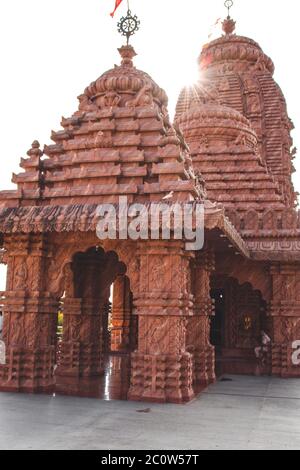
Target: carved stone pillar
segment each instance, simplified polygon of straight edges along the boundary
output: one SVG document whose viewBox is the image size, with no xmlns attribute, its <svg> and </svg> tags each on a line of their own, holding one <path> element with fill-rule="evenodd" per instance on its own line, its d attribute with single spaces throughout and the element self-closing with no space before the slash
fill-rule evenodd
<svg viewBox="0 0 300 470">
<path fill-rule="evenodd" d="M 112 310 L 112 319 L 111 342 L 111 351 L 115 351 L 124 352 L 129 351 L 130 345 L 130 339 L 131 307 L 131 295 L 129 279 L 125 276 L 118 276 L 114 284 Z"/>
<path fill-rule="evenodd" d="M 5 244 L 8 270 L 7 275 L 7 289 L 4 295 L 4 314 L 3 337 L 6 347 L 6 364 L 0 367 L 0 390 L 5 391 L 46 392 L 52 389 L 54 384 L 53 373 L 55 362 L 55 348 L 53 332 L 53 325 L 58 307 L 58 302 L 47 290 L 47 278 L 46 280 L 48 251 L 47 241 L 43 235 L 16 235 L 6 239 Z"/>
<path fill-rule="evenodd" d="M 300 377 L 300 366 L 293 362 L 293 355 L 296 351 L 293 347 L 293 343 L 300 340 L 300 268 L 299 264 L 278 264 L 271 266 L 271 273 L 273 284 L 272 299 L 268 313 L 272 320 L 273 339 L 272 346 L 272 374 L 284 377 Z"/>
<path fill-rule="evenodd" d="M 190 258 L 192 254 L 184 250 L 183 245 L 179 242 L 149 242 L 140 245 L 140 279 L 139 292 L 134 301 L 134 311 L 138 318 L 138 347 L 131 357 L 131 385 L 128 397 L 132 400 L 144 400 L 148 401 L 181 403 L 191 400 L 194 395 L 192 385 L 193 380 L 192 357 L 186 348 L 186 329 L 187 321 L 193 310 L 193 298 L 191 294 L 190 269 Z"/>
<path fill-rule="evenodd" d="M 111 351 L 111 334 L 109 321 L 111 317 L 112 305 L 109 299 L 104 305 L 103 310 L 103 315 L 102 326 L 103 332 L 102 336 L 103 342 L 103 352 L 109 354 Z M 110 297 L 110 291 L 107 296 L 107 299 L 111 298 Z"/>
<path fill-rule="evenodd" d="M 56 389 L 58 393 L 71 393 L 76 392 L 81 380 L 100 376 L 103 371 L 102 356 L 102 347 L 101 322 L 102 318 L 101 311 L 105 304 L 104 299 L 98 299 L 97 303 L 88 299 L 69 298 L 64 301 L 64 323 L 63 336 L 61 348 L 61 357 L 60 364 L 56 373 L 57 381 Z"/>
<path fill-rule="evenodd" d="M 214 306 L 210 294 L 211 287 L 210 284 L 210 277 L 215 268 L 214 252 L 206 250 L 197 255 L 194 263 L 193 278 L 193 290 L 195 298 L 194 311 L 194 315 L 188 320 L 187 335 L 187 342 L 188 350 L 193 354 L 194 368 L 194 386 L 195 390 L 215 381 L 215 352 L 214 348 L 210 343 L 210 318 L 214 313 Z"/>
</svg>

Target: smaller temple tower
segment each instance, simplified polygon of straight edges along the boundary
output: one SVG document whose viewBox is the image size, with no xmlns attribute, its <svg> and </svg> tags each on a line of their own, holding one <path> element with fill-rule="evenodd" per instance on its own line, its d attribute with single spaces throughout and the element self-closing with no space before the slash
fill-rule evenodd
<svg viewBox="0 0 300 470">
<path fill-rule="evenodd" d="M 292 208 L 296 206 L 296 196 L 291 179 L 291 174 L 295 171 L 292 163 L 295 156 L 291 135 L 291 131 L 294 127 L 292 121 L 288 116 L 285 98 L 280 88 L 273 78 L 274 70 L 274 64 L 257 43 L 251 39 L 234 34 L 236 23 L 229 15 L 223 22 L 223 36 L 203 46 L 198 62 L 202 78 L 193 87 L 182 90 L 178 100 L 176 115 L 176 120 L 196 102 L 203 96 L 204 90 L 210 95 L 216 96 L 222 104 L 235 110 L 248 119 L 256 135 L 257 141 L 257 152 L 278 185 L 286 208 Z"/>
</svg>

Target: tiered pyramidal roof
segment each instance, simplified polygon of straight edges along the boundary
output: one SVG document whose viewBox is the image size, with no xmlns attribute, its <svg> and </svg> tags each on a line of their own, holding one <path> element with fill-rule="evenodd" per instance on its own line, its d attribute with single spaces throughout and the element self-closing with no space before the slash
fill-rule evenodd
<svg viewBox="0 0 300 470">
<path fill-rule="evenodd" d="M 170 122 L 167 109 L 167 97 L 164 91 L 145 73 L 136 69 L 133 64 L 134 50 L 131 46 L 124 46 L 119 49 L 122 59 L 121 65 L 107 72 L 90 85 L 79 98 L 79 110 L 70 118 L 62 120 L 63 131 L 52 132 L 53 145 L 47 146 L 41 151 L 38 142 L 34 142 L 26 160 L 22 158 L 21 165 L 25 172 L 13 176 L 13 180 L 18 186 L 16 191 L 0 191 L 0 204 L 10 207 L 23 206 L 84 204 L 117 203 L 120 195 L 128 196 L 128 202 L 143 202 L 160 200 L 172 193 L 172 201 L 185 200 L 190 201 L 204 198 L 204 188 L 200 178 L 195 175 L 188 149 L 180 133 L 176 131 Z"/>
<path fill-rule="evenodd" d="M 189 145 L 195 169 L 200 169 L 205 179 L 208 197 L 211 201 L 222 202 L 226 208 L 245 212 L 251 208 L 261 212 L 267 209 L 284 210 L 284 202 L 277 183 L 269 172 L 258 151 L 257 135 L 246 118 L 234 109 L 222 105 L 216 102 L 201 102 L 199 94 L 189 110 L 178 117 L 177 122 Z"/>
</svg>

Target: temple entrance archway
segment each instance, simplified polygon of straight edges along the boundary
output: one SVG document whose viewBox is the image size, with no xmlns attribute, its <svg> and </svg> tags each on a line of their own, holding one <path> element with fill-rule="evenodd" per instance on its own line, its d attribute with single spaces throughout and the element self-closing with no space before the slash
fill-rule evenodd
<svg viewBox="0 0 300 470">
<path fill-rule="evenodd" d="M 115 251 L 104 251 L 103 247 L 96 246 L 82 252 L 75 253 L 71 262 L 65 268 L 64 295 L 61 301 L 63 313 L 63 333 L 60 348 L 59 361 L 56 371 L 56 393 L 105 398 L 127 399 L 130 380 L 130 356 L 136 340 L 136 328 L 130 328 L 135 323 L 132 318 L 132 297 L 129 278 L 126 274 L 126 265 L 120 261 Z"/>
<path fill-rule="evenodd" d="M 260 291 L 254 289 L 250 283 L 241 284 L 234 278 L 223 276 L 213 275 L 211 279 L 211 296 L 215 305 L 215 315 L 212 319 L 211 324 L 211 332 L 210 336 L 211 344 L 215 347 L 216 361 L 216 375 L 219 376 L 225 373 L 234 374 L 255 374 L 257 369 L 257 360 L 255 356 L 255 347 L 260 346 L 261 331 L 268 331 L 268 325 L 266 311 L 267 307 Z"/>
</svg>

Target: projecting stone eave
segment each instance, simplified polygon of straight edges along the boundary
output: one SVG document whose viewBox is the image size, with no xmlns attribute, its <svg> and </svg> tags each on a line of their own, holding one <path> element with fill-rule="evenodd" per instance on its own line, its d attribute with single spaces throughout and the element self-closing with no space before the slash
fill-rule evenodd
<svg viewBox="0 0 300 470">
<path fill-rule="evenodd" d="M 205 214 L 205 229 L 211 231 L 217 229 L 220 233 L 220 237 L 225 238 L 228 243 L 229 247 L 235 251 L 235 254 L 240 254 L 246 258 L 250 258 L 250 253 L 245 242 L 241 236 L 236 229 L 225 215 L 223 210 L 216 211 L 208 209 L 206 209 Z"/>
<path fill-rule="evenodd" d="M 0 235 L 5 236 L 5 235 L 26 233 L 77 232 L 88 232 L 95 231 L 100 218 L 97 214 L 97 205 L 67 205 L 69 206 L 15 207 L 8 207 L 0 209 Z M 243 239 L 225 215 L 223 207 L 206 201 L 205 204 L 205 231 L 219 230 L 222 237 L 227 239 L 230 244 L 242 255 L 249 258 L 250 254 Z M 115 205 L 117 213 L 119 206 Z"/>
</svg>

